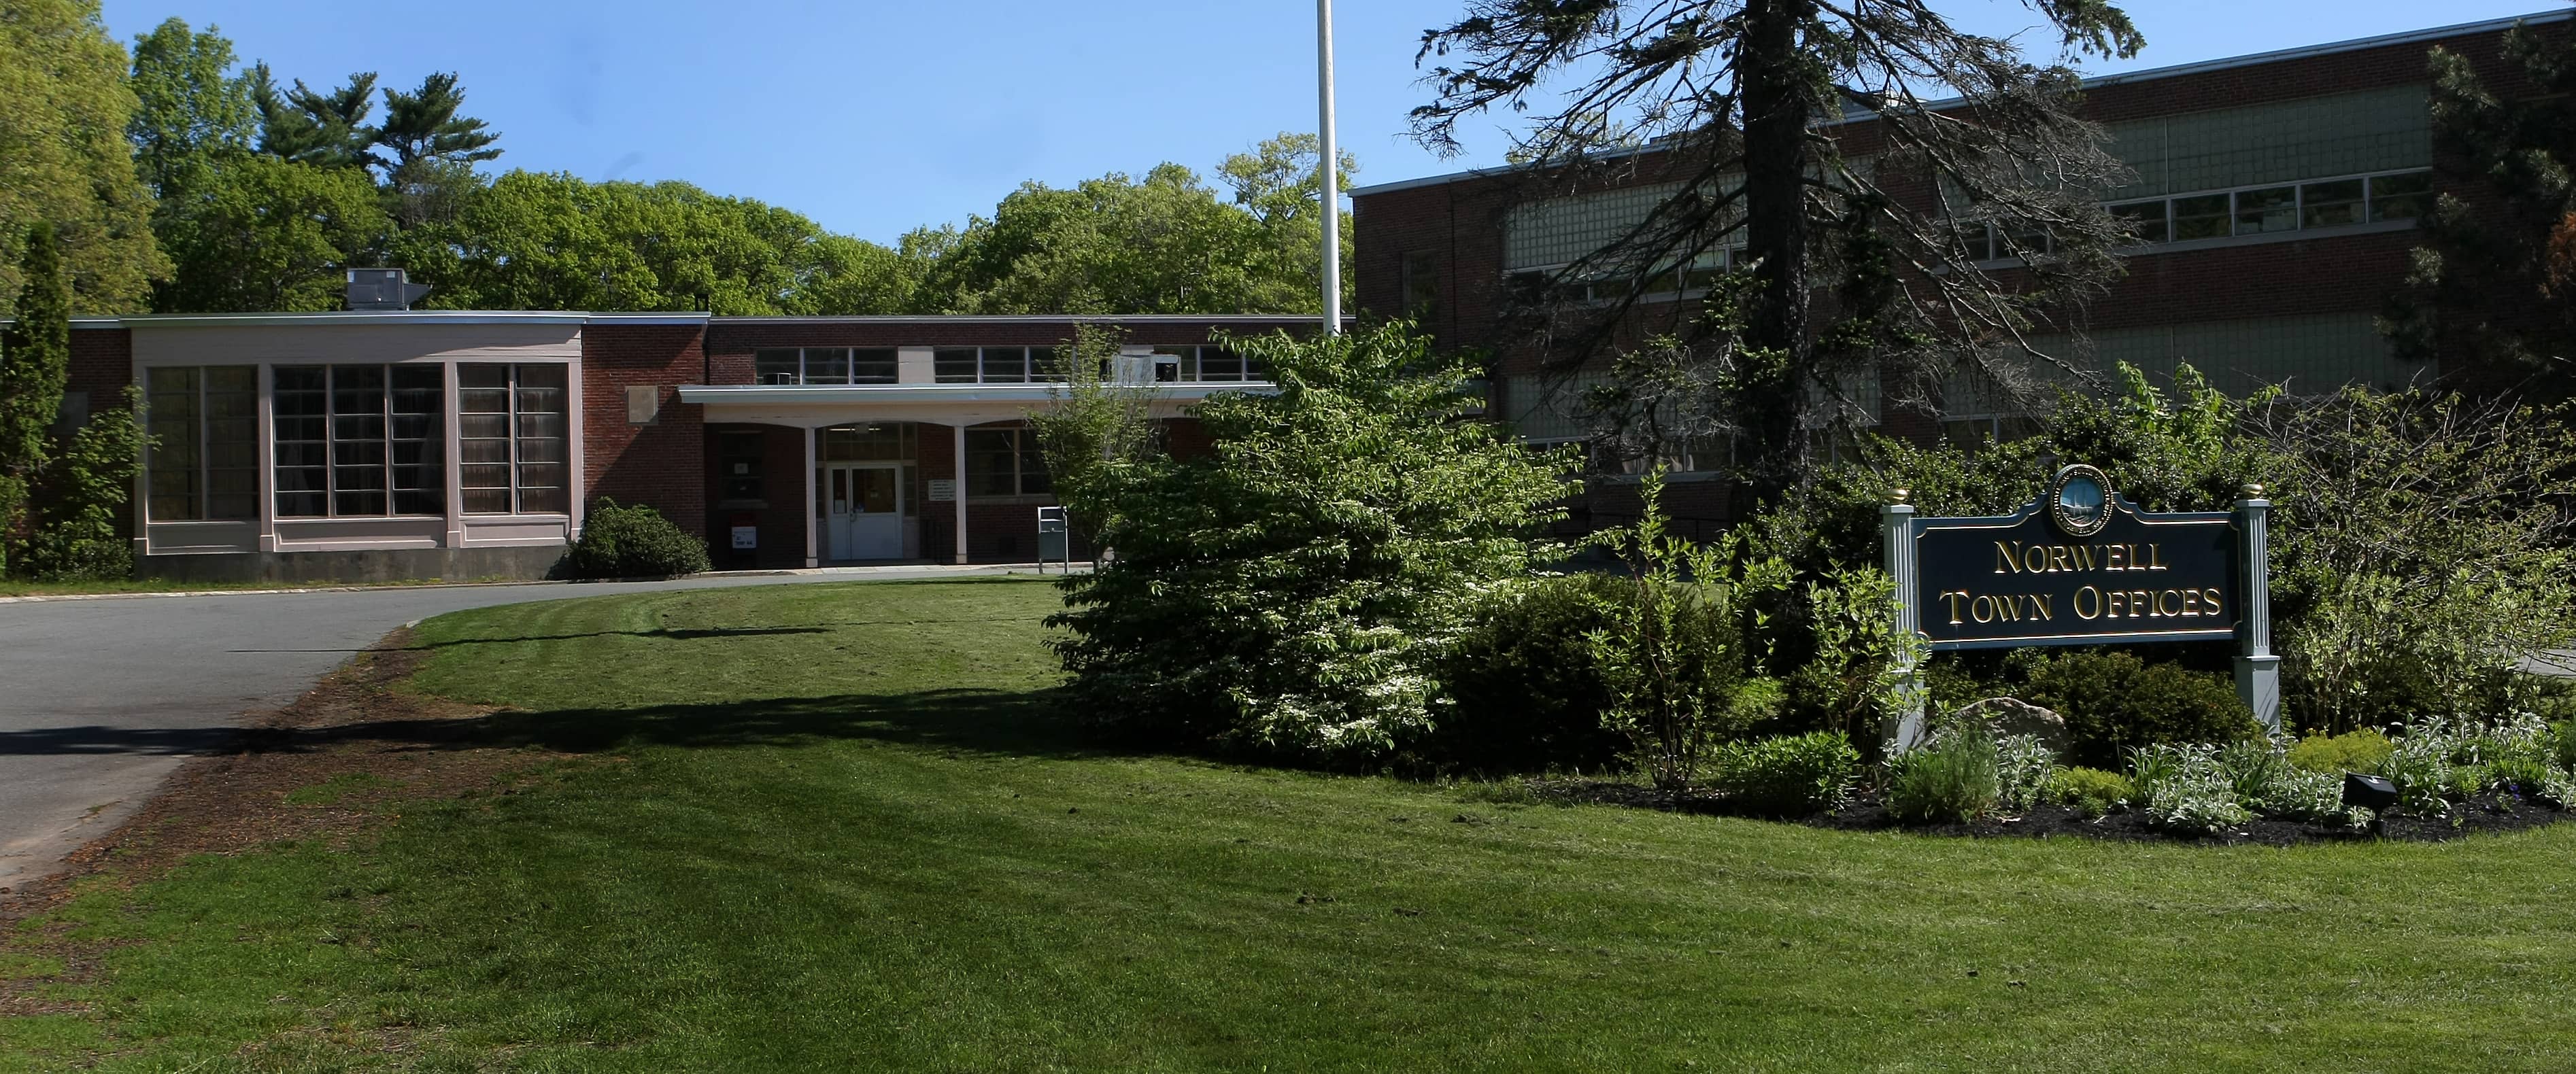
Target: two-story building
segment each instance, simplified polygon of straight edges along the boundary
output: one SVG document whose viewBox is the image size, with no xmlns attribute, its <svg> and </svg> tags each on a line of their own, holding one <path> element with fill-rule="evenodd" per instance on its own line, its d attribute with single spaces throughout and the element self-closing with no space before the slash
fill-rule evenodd
<svg viewBox="0 0 2576 1074">
<path fill-rule="evenodd" d="M 2038 348 L 2106 370 L 2124 361 L 2162 379 L 2186 360 L 2231 391 L 2278 383 L 2317 392 L 2355 381 L 2393 388 L 2446 371 L 2401 359 L 2374 323 L 2405 278 L 2421 219 L 2443 186 L 2428 109 L 2428 51 L 2436 46 L 2464 55 L 2494 84 L 2511 89 L 2520 72 L 2501 55 L 2501 37 L 2517 20 L 2547 33 L 2565 33 L 2571 13 L 2562 11 L 2092 78 L 2083 83 L 2081 114 L 2102 125 L 2135 180 L 2103 196 L 2107 208 L 2133 221 L 2140 243 L 2125 255 L 2126 277 L 2086 309 L 2069 313 L 2084 329 L 2081 347 L 2065 336 L 2035 339 Z M 1514 277 L 1550 273 L 1612 243 L 1677 188 L 1657 148 L 1646 146 L 1594 188 L 1567 192 L 1516 169 L 1469 171 L 1355 188 L 1357 300 L 1375 315 L 1413 315 L 1446 346 L 1487 348 L 1495 357 L 1495 408 L 1532 441 L 1578 441 L 1593 431 L 1567 401 L 1564 376 L 1542 374 L 1541 355 L 1500 329 Z M 1945 435 L 1968 442 L 2011 431 L 2016 419 L 1963 384 L 1948 389 L 1939 415 L 1904 414 L 1876 403 L 1882 432 L 1924 439 Z M 1714 523 L 1727 517 L 1723 483 L 1702 480 L 1667 496 L 1683 515 Z M 1676 274 L 1673 289 L 1635 314 L 1651 320 L 1694 294 L 1690 274 Z M 1867 145 L 1871 118 L 1855 117 L 1836 136 Z"/>
</svg>

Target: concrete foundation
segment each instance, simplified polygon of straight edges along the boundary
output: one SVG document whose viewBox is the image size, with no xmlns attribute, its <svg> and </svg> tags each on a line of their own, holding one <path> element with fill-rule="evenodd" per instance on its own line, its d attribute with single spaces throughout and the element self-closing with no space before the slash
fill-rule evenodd
<svg viewBox="0 0 2576 1074">
<path fill-rule="evenodd" d="M 417 549 L 310 552 L 153 555 L 137 557 L 138 576 L 186 582 L 366 583 L 434 580 L 452 582 L 544 579 L 565 554 L 565 546 L 446 549 Z"/>
</svg>

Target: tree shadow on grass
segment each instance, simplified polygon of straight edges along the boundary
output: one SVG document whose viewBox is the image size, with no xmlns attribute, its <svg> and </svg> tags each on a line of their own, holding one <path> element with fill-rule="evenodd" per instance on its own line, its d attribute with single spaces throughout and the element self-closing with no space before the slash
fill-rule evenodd
<svg viewBox="0 0 2576 1074">
<path fill-rule="evenodd" d="M 656 746 L 702 749 L 793 746 L 839 740 L 860 740 L 980 754 L 1062 758 L 1135 753 L 1089 737 L 1054 689 L 1021 692 L 946 689 L 897 694 L 761 699 L 719 703 L 534 711 L 507 710 L 469 719 L 391 719 L 312 727 L 241 728 L 232 748 L 251 753 L 312 751 L 350 743 L 394 750 L 443 750 L 528 747 L 577 754 Z M 0 754 L 140 752 L 130 730 L 98 728 L 99 741 L 80 741 L 79 729 L 64 729 L 43 741 L 12 742 L 0 734 Z"/>
<path fill-rule="evenodd" d="M 995 755 L 1067 757 L 1147 753 L 1089 737 L 1054 689 L 1021 692 L 943 688 L 904 693 L 761 699 L 717 703 L 530 711 L 508 710 L 467 719 L 381 719 L 315 727 L 177 728 L 64 727 L 0 733 L 0 755 L 271 753 L 313 751 L 348 743 L 406 751 L 531 747 L 572 754 L 651 746 L 709 749 L 790 746 L 838 740 L 858 740 Z"/>
</svg>

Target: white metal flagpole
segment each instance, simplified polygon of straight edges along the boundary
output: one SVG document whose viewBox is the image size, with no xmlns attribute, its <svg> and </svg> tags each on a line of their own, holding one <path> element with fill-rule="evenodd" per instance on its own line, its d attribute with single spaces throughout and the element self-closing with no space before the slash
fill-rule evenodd
<svg viewBox="0 0 2576 1074">
<path fill-rule="evenodd" d="M 1336 143 L 1331 15 L 1331 0 L 1318 0 L 1319 112 L 1319 166 L 1322 213 L 1322 292 L 1325 335 L 1338 335 L 1341 325 L 1341 298 L 1338 187 L 1338 156 Z"/>
</svg>

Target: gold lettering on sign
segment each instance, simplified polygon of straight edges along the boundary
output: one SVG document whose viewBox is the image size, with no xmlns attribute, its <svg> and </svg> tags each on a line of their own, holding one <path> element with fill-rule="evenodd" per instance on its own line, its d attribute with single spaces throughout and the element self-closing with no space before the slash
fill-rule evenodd
<svg viewBox="0 0 2576 1074">
<path fill-rule="evenodd" d="M 2079 588 L 2074 594 L 2071 602 L 2073 610 L 2080 620 L 2090 621 L 2099 618 L 2102 613 L 2103 598 L 2099 589 L 2090 585 Z M 2087 597 L 2091 598 L 2091 605 L 2088 611 Z"/>
</svg>

